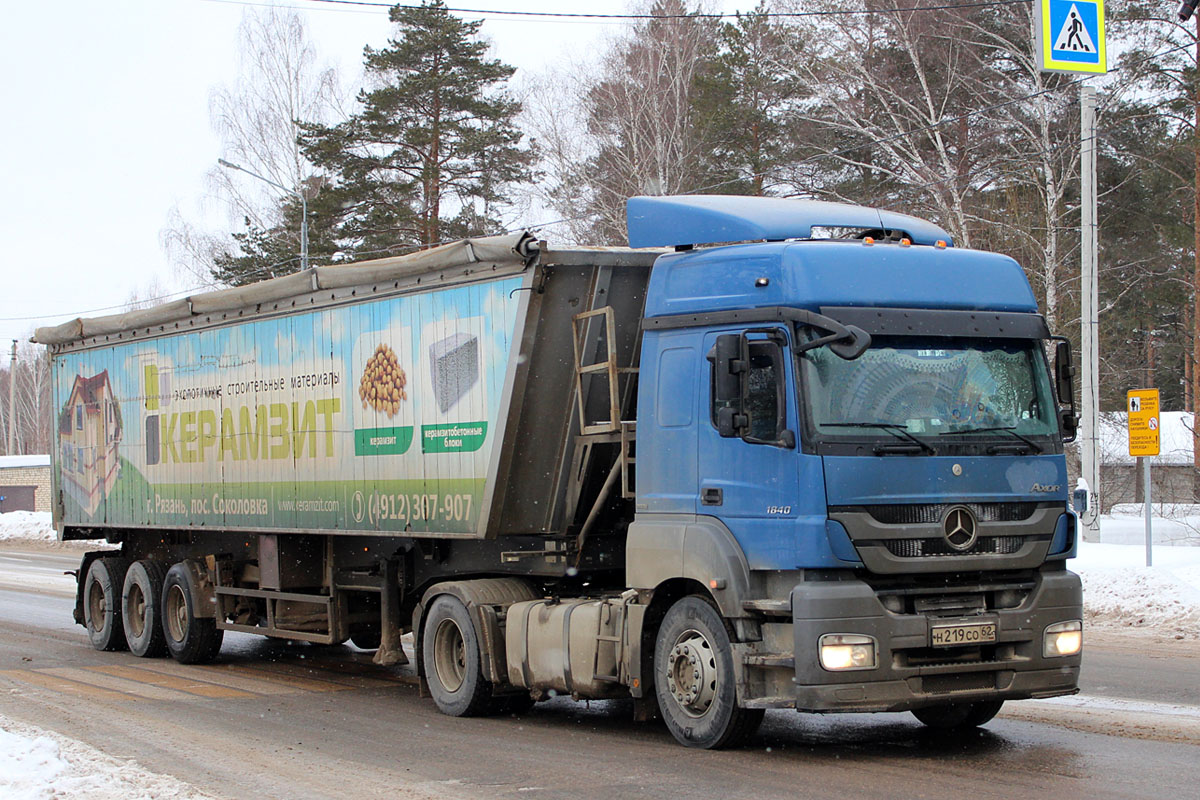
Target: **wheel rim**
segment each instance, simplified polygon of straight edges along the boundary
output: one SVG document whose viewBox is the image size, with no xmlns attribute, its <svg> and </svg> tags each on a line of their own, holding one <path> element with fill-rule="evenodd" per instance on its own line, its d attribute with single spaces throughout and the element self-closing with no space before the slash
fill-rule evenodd
<svg viewBox="0 0 1200 800">
<path fill-rule="evenodd" d="M 438 680 L 447 691 L 452 693 L 458 691 L 464 683 L 466 674 L 466 651 L 464 638 L 458 625 L 453 619 L 444 619 L 438 625 L 434 639 L 434 665 Z"/>
<path fill-rule="evenodd" d="M 704 634 L 694 629 L 689 629 L 678 636 L 666 661 L 665 686 L 680 708 L 691 717 L 698 718 L 707 713 L 715 699 L 721 676 L 715 651 Z"/>
<path fill-rule="evenodd" d="M 100 632 L 105 626 L 105 617 L 107 609 L 107 602 L 103 588 L 98 580 L 93 579 L 89 584 L 88 593 L 88 607 L 92 631 Z"/>
<path fill-rule="evenodd" d="M 183 588 L 177 585 L 172 585 L 167 593 L 165 618 L 167 625 L 167 631 L 173 641 L 182 642 L 186 636 L 188 625 L 187 601 Z"/>
<path fill-rule="evenodd" d="M 126 626 L 133 637 L 139 638 L 143 635 L 145 628 L 145 619 L 146 605 L 145 596 L 140 586 L 135 583 L 131 587 L 126 601 L 128 610 L 128 618 Z"/>
</svg>

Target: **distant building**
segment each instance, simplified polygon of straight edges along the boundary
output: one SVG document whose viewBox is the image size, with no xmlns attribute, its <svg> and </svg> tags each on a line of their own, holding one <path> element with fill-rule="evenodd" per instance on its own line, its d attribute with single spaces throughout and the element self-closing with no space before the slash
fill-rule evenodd
<svg viewBox="0 0 1200 800">
<path fill-rule="evenodd" d="M 89 515 L 94 513 L 111 491 L 119 474 L 117 451 L 123 428 L 119 405 L 113 394 L 108 374 L 106 370 L 90 378 L 76 377 L 69 396 L 59 415 L 60 466 L 62 490 L 76 501 Z"/>
<path fill-rule="evenodd" d="M 49 455 L 0 456 L 0 513 L 15 511 L 38 511 L 49 512 L 51 508 L 51 460 Z"/>
<path fill-rule="evenodd" d="M 1160 417 L 1160 455 L 1151 458 L 1151 498 L 1153 503 L 1196 503 L 1196 474 L 1193 464 L 1193 414 L 1189 412 L 1161 412 Z M 1127 417 L 1125 412 L 1102 412 L 1100 416 L 1098 430 L 1101 470 L 1100 494 L 1104 513 L 1117 504 L 1143 502 L 1140 472 L 1136 458 L 1129 455 Z"/>
</svg>

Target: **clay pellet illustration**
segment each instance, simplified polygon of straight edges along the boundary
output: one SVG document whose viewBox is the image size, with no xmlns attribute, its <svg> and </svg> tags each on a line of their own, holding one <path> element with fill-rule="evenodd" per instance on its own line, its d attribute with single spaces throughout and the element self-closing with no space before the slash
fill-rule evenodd
<svg viewBox="0 0 1200 800">
<path fill-rule="evenodd" d="M 369 406 L 391 417 L 397 413 L 401 402 L 408 399 L 406 391 L 407 377 L 404 369 L 400 367 L 396 354 L 389 345 L 380 343 L 367 363 L 360 381 L 359 394 L 364 410 Z"/>
</svg>

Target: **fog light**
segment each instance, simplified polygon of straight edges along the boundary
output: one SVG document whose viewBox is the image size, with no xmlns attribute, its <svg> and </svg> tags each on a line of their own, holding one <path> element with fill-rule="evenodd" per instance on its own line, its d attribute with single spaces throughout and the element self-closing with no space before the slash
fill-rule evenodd
<svg viewBox="0 0 1200 800">
<path fill-rule="evenodd" d="M 1044 632 L 1043 657 L 1056 657 L 1076 655 L 1082 650 L 1082 623 L 1079 619 L 1049 625 Z"/>
<path fill-rule="evenodd" d="M 819 656 L 822 667 L 827 670 L 834 671 L 873 669 L 876 665 L 876 643 L 874 637 L 858 634 L 824 634 L 819 639 Z"/>
</svg>

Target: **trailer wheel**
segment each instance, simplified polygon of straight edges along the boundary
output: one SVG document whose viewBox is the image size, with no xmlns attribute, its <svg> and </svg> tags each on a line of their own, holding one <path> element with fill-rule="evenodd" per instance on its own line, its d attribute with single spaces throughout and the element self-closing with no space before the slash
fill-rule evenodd
<svg viewBox="0 0 1200 800">
<path fill-rule="evenodd" d="M 194 599 L 198 593 L 193 572 L 186 563 L 180 562 L 171 567 L 164 580 L 161 598 L 162 624 L 169 653 L 176 661 L 186 664 L 201 663 L 211 660 L 219 651 L 223 638 L 223 631 L 216 628 L 216 619 L 195 616 Z"/>
<path fill-rule="evenodd" d="M 135 562 L 127 569 L 122 595 L 121 610 L 122 620 L 129 649 L 135 655 L 141 657 L 159 657 L 166 653 L 166 643 L 159 608 L 165 576 L 163 564 L 147 559 Z"/>
<path fill-rule="evenodd" d="M 450 716 L 476 716 L 493 711 L 492 698 L 492 684 L 482 676 L 478 637 L 468 611 L 464 604 L 453 595 L 444 594 L 436 597 L 426 613 L 422 646 L 422 659 L 429 690 L 439 710 Z"/>
<path fill-rule="evenodd" d="M 762 709 L 745 709 L 737 705 L 732 649 L 728 629 L 714 606 L 701 596 L 693 595 L 678 600 L 668 611 L 659 629 L 654 658 L 656 693 L 664 720 L 672 735 L 684 746 L 708 749 L 736 746 L 755 732 L 764 717 Z"/>
<path fill-rule="evenodd" d="M 121 593 L 128 562 L 118 557 L 96 558 L 91 564 L 86 575 L 83 591 L 84 622 L 91 642 L 94 648 L 101 651 L 113 651 L 125 649 L 127 645 L 122 622 L 121 603 Z"/>
<path fill-rule="evenodd" d="M 981 726 L 993 719 L 1002 707 L 1003 700 L 933 706 L 912 710 L 913 715 L 926 726 L 941 730 L 963 730 Z"/>
</svg>

